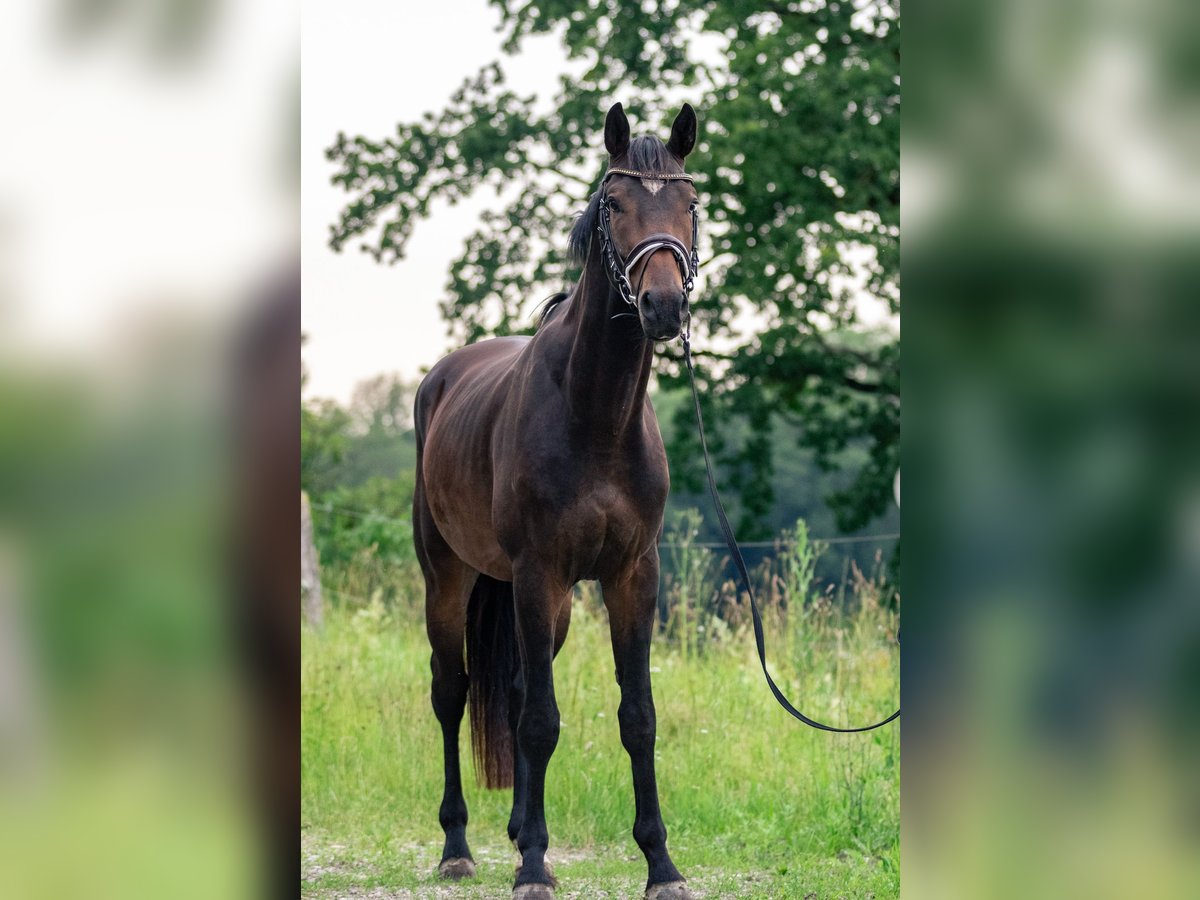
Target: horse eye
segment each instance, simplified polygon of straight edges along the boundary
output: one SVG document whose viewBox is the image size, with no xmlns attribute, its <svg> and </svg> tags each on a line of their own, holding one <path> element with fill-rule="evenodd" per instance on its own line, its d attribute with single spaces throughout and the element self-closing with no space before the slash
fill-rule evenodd
<svg viewBox="0 0 1200 900">
<path fill-rule="evenodd" d="M 621 208 L 618 202 L 614 199 L 610 197 L 607 202 L 609 209 L 614 212 L 620 212 Z"/>
</svg>

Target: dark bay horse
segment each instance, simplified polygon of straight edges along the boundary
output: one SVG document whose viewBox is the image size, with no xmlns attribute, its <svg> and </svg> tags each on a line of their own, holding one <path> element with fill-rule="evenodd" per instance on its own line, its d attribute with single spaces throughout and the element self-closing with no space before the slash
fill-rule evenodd
<svg viewBox="0 0 1200 900">
<path fill-rule="evenodd" d="M 696 193 L 682 163 L 696 141 L 696 113 L 686 104 L 674 122 L 668 144 L 651 135 L 630 139 L 629 123 L 619 103 L 607 114 L 604 137 L 610 160 L 605 177 L 569 236 L 570 251 L 584 271 L 573 291 L 552 298 L 534 337 L 501 337 L 464 347 L 438 362 L 420 385 L 414 405 L 418 453 L 413 523 L 416 549 L 425 577 L 427 630 L 432 647 L 432 701 L 444 738 L 445 787 L 439 817 L 446 836 L 440 871 L 445 878 L 473 877 L 458 753 L 459 726 L 469 698 L 475 768 L 488 787 L 514 787 L 508 831 L 522 857 L 512 896 L 534 900 L 553 897 L 554 880 L 546 865 L 545 774 L 560 733 L 551 663 L 568 635 L 573 584 L 598 579 L 609 618 L 620 700 L 618 715 L 622 743 L 630 755 L 636 808 L 633 833 L 648 862 L 648 900 L 680 900 L 691 896 L 668 852 L 656 785 L 654 754 L 656 723 L 648 665 L 659 578 L 658 543 L 669 486 L 666 454 L 647 391 L 656 343 L 680 335 L 695 269 Z"/>
</svg>

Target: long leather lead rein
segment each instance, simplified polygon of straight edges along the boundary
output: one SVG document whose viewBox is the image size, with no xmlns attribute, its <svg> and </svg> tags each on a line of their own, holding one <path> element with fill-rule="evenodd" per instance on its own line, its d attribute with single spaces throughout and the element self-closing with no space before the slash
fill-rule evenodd
<svg viewBox="0 0 1200 900">
<path fill-rule="evenodd" d="M 747 567 L 737 544 L 718 494 L 706 441 L 700 405 L 691 356 L 689 335 L 685 329 L 682 340 L 684 357 L 689 376 L 702 450 L 706 467 L 707 480 L 724 538 L 749 597 L 758 656 L 768 685 L 778 703 L 792 716 L 813 728 L 829 732 L 846 733 L 864 732 L 881 727 L 899 718 L 900 708 L 883 720 L 872 725 L 850 728 L 833 727 L 813 720 L 796 709 L 777 687 L 768 670 L 765 655 L 764 630 Z"/>
</svg>

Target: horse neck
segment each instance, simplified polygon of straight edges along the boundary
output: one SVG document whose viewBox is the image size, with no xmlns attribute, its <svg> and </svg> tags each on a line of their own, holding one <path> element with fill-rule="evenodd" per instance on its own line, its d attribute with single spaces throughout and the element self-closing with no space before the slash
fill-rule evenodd
<svg viewBox="0 0 1200 900">
<path fill-rule="evenodd" d="M 598 442 L 609 437 L 615 440 L 629 429 L 638 426 L 652 368 L 654 344 L 644 337 L 636 311 L 629 308 L 612 287 L 606 275 L 599 250 L 594 245 L 564 322 L 571 332 L 571 344 L 563 383 L 567 391 L 573 419 Z"/>
</svg>

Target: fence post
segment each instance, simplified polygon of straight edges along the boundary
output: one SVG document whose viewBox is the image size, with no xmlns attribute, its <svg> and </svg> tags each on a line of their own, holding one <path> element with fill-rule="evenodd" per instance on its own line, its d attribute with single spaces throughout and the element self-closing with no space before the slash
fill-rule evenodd
<svg viewBox="0 0 1200 900">
<path fill-rule="evenodd" d="M 301 586 L 302 614 L 312 627 L 320 628 L 323 621 L 323 602 L 319 570 L 319 560 L 313 538 L 313 526 L 309 498 L 306 492 L 301 491 Z"/>
</svg>

